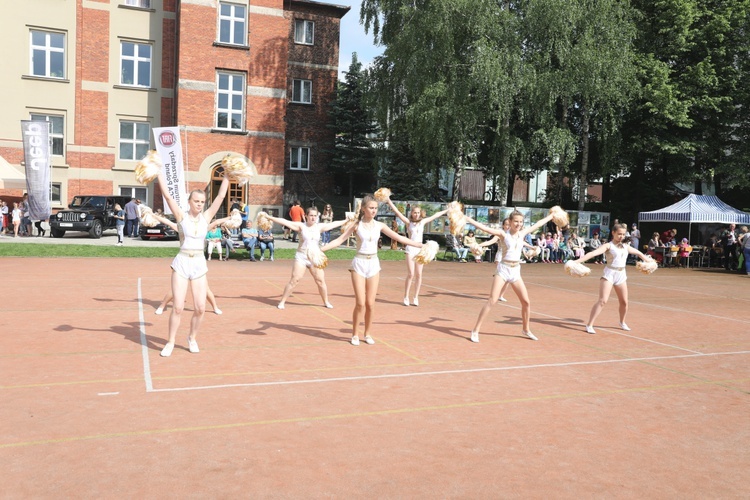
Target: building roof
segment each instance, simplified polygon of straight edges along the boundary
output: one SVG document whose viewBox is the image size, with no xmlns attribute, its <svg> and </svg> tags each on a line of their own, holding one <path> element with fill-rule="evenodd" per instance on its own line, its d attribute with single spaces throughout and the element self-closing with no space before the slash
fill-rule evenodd
<svg viewBox="0 0 750 500">
<path fill-rule="evenodd" d="M 313 7 L 320 7 L 332 9 L 338 12 L 337 13 L 338 17 L 342 17 L 351 10 L 351 6 L 345 6 L 329 3 L 312 0 L 290 0 L 290 4 L 296 4 L 308 6 Z"/>
<path fill-rule="evenodd" d="M 674 204 L 655 211 L 640 212 L 638 218 L 640 222 L 671 222 L 694 223 L 721 223 L 750 224 L 750 214 L 734 208 L 723 202 L 716 196 L 688 194 L 685 198 Z"/>
</svg>

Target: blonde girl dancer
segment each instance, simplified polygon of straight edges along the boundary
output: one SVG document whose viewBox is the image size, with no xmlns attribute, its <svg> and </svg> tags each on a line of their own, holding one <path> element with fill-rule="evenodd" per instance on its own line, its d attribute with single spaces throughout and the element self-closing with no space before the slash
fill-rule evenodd
<svg viewBox="0 0 750 500">
<path fill-rule="evenodd" d="M 172 293 L 174 302 L 169 321 L 169 337 L 167 343 L 161 352 L 161 356 L 169 357 L 174 349 L 176 334 L 179 328 L 189 285 L 192 291 L 194 307 L 188 339 L 188 348 L 191 353 L 199 353 L 196 337 L 204 315 L 207 292 L 207 265 L 204 254 L 204 243 L 209 225 L 208 221 L 213 219 L 223 202 L 230 182 L 225 174 L 217 195 L 210 207 L 204 211 L 206 196 L 203 190 L 195 190 L 190 193 L 188 200 L 189 210 L 185 213 L 171 195 L 163 168 L 159 170 L 159 184 L 162 188 L 162 193 L 168 205 L 184 235 L 184 240 L 181 244 L 180 251 L 172 263 Z"/>
<path fill-rule="evenodd" d="M 319 213 L 316 207 L 309 207 L 306 212 L 306 222 L 296 222 L 267 215 L 268 219 L 291 230 L 299 233 L 299 244 L 295 255 L 291 278 L 287 284 L 277 308 L 284 310 L 286 301 L 304 274 L 306 269 L 308 269 L 316 284 L 325 307 L 334 308 L 329 301 L 324 271 L 313 266 L 307 256 L 307 249 L 320 244 L 321 233 L 330 231 L 344 224 L 345 220 L 338 221 L 322 224 L 318 224 Z"/>
<path fill-rule="evenodd" d="M 321 250 L 325 251 L 337 247 L 347 240 L 352 234 L 356 234 L 357 252 L 352 261 L 350 270 L 355 297 L 355 305 L 352 316 L 352 333 L 351 344 L 356 346 L 360 345 L 359 334 L 359 325 L 364 319 L 364 341 L 372 346 L 375 342 L 371 334 L 375 301 L 379 283 L 380 265 L 377 253 L 378 249 L 378 243 L 381 233 L 405 245 L 421 247 L 423 243 L 411 240 L 400 235 L 375 219 L 378 209 L 378 203 L 372 195 L 366 195 L 363 199 L 357 222 L 349 227 L 336 239 L 325 245 Z"/>
<path fill-rule="evenodd" d="M 619 300 L 619 313 L 620 327 L 627 332 L 631 330 L 625 322 L 625 318 L 628 308 L 628 297 L 627 278 L 625 268 L 628 255 L 635 255 L 645 261 L 650 259 L 640 251 L 628 244 L 626 237 L 627 229 L 626 224 L 617 224 L 613 227 L 612 240 L 579 258 L 574 262 L 581 263 L 608 252 L 607 264 L 603 271 L 603 275 L 600 280 L 599 297 L 591 310 L 589 319 L 585 326 L 587 333 L 595 335 L 594 322 L 608 300 L 613 287 Z"/>
<path fill-rule="evenodd" d="M 416 205 L 412 208 L 408 218 L 401 213 L 389 197 L 386 201 L 397 217 L 404 222 L 409 239 L 417 242 L 422 243 L 423 239 L 423 234 L 425 226 L 439 217 L 447 213 L 447 210 L 443 210 L 436 213 L 429 217 L 424 218 L 420 207 Z M 417 263 L 414 258 L 419 252 L 419 247 L 409 246 L 405 248 L 407 272 L 403 302 L 405 306 L 409 306 L 410 289 L 413 281 L 415 286 L 414 294 L 414 298 L 411 304 L 415 306 L 419 306 L 419 301 L 418 297 L 421 288 L 424 264 Z"/>
<path fill-rule="evenodd" d="M 499 237 L 499 248 L 498 253 L 502 252 L 502 260 L 498 262 L 497 269 L 488 300 L 481 310 L 470 336 L 471 342 L 479 342 L 479 331 L 483 321 L 492 308 L 497 302 L 504 284 L 509 283 L 521 303 L 522 329 L 522 334 L 532 340 L 538 340 L 530 330 L 530 302 L 527 290 L 520 273 L 520 265 L 521 253 L 526 235 L 535 231 L 552 219 L 552 213 L 528 228 L 523 229 L 524 215 L 517 211 L 513 211 L 510 216 L 510 227 L 507 232 L 498 228 L 491 228 L 480 223 L 467 216 L 466 221 L 485 232 Z"/>
</svg>

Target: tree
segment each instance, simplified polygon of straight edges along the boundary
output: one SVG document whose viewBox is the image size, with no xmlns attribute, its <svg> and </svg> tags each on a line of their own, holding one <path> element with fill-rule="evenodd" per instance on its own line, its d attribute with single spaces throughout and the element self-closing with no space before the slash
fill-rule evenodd
<svg viewBox="0 0 750 500">
<path fill-rule="evenodd" d="M 335 100 L 332 102 L 329 114 L 331 118 L 330 126 L 335 130 L 336 136 L 331 163 L 331 172 L 346 176 L 348 197 L 353 198 L 356 186 L 369 191 L 375 185 L 376 173 L 376 153 L 372 143 L 372 137 L 378 130 L 366 108 L 364 99 L 365 87 L 364 72 L 355 52 L 351 63 L 344 82 L 338 82 Z"/>
</svg>

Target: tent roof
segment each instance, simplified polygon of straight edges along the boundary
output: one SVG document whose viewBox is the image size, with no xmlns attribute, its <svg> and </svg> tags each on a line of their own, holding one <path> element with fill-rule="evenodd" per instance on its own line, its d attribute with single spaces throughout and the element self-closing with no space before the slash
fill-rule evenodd
<svg viewBox="0 0 750 500">
<path fill-rule="evenodd" d="M 27 188 L 25 175 L 20 172 L 1 156 L 0 157 L 0 189 L 25 189 Z"/>
<path fill-rule="evenodd" d="M 716 196 L 688 194 L 688 196 L 676 203 L 659 210 L 639 213 L 639 222 L 671 222 L 694 223 L 721 223 L 750 224 L 750 214 L 736 209 L 723 202 Z"/>
</svg>

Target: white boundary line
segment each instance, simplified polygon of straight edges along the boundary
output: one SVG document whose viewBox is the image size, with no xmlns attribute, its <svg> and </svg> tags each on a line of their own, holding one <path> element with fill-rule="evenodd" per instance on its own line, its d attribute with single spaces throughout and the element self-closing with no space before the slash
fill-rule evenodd
<svg viewBox="0 0 750 500">
<path fill-rule="evenodd" d="M 142 297 L 142 282 L 139 276 L 137 285 L 138 297 L 139 321 L 140 338 L 143 366 L 144 378 L 146 386 L 146 392 L 152 392 L 154 391 L 152 379 L 150 370 L 149 351 L 147 344 L 145 328 L 145 322 Z"/>
<path fill-rule="evenodd" d="M 309 379 L 285 381 L 261 382 L 230 384 L 176 388 L 154 389 L 153 392 L 170 392 L 244 387 L 256 387 L 335 382 L 348 381 L 357 381 L 378 379 L 401 378 L 424 376 L 506 371 L 539 368 L 548 368 L 620 363 L 705 357 L 727 355 L 735 355 L 750 354 L 750 350 L 733 352 L 701 354 L 688 354 L 682 355 L 619 359 L 557 363 L 526 365 L 503 367 L 476 368 L 470 369 L 421 372 L 414 372 L 398 374 L 365 375 L 361 376 L 327 378 L 319 379 Z"/>
</svg>

